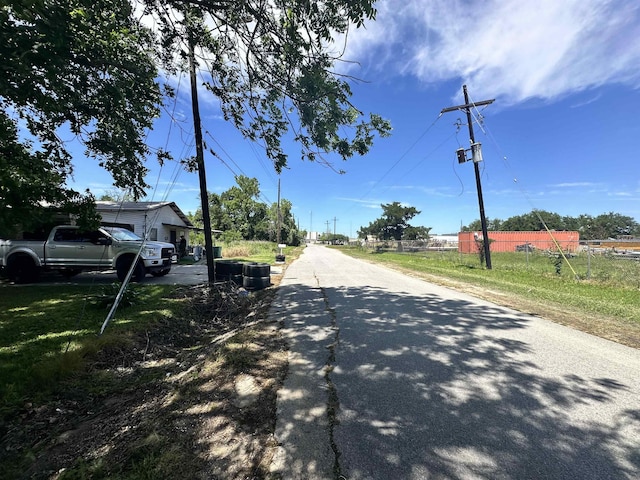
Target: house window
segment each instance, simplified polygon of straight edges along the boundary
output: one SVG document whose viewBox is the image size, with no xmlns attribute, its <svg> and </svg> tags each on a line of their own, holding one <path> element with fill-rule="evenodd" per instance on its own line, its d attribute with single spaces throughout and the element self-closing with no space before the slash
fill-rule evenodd
<svg viewBox="0 0 640 480">
<path fill-rule="evenodd" d="M 152 241 L 157 241 L 158 236 L 158 232 L 157 228 L 151 228 L 149 234 L 149 238 Z"/>
</svg>

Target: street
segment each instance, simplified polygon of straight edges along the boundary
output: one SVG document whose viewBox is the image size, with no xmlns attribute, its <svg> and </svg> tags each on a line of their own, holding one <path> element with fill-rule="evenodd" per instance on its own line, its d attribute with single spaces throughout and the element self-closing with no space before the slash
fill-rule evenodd
<svg viewBox="0 0 640 480">
<path fill-rule="evenodd" d="M 165 276 L 157 277 L 150 275 L 146 275 L 142 284 L 195 285 L 208 282 L 207 266 L 202 262 L 191 264 L 176 264 L 172 265 L 171 272 Z M 110 284 L 118 282 L 117 276 L 115 270 L 108 270 L 106 271 L 86 271 L 70 278 L 66 278 L 56 272 L 42 272 L 39 281 L 31 285 L 101 285 Z"/>
<path fill-rule="evenodd" d="M 309 245 L 300 258 L 287 268 L 271 315 L 282 323 L 290 346 L 289 373 L 279 393 L 276 438 L 281 446 L 271 468 L 285 479 L 612 479 L 640 478 L 640 355 L 639 351 L 361 261 L 321 246 Z"/>
</svg>

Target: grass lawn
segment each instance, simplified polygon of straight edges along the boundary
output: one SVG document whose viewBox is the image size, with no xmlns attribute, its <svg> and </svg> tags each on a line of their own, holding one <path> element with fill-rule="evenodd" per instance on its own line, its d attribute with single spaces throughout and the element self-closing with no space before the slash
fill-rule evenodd
<svg viewBox="0 0 640 480">
<path fill-rule="evenodd" d="M 163 285 L 131 285 L 125 300 L 135 298 L 135 305 L 120 309 L 103 335 L 98 335 L 108 311 L 105 299 L 112 298 L 113 286 L 92 286 L 44 285 L 39 286 L 0 286 L 0 403 L 0 414 L 4 416 L 10 414 L 23 403 L 25 398 L 35 403 L 51 394 L 66 380 L 83 371 L 99 352 L 107 347 L 126 349 L 129 336 L 146 329 L 162 318 L 171 318 L 181 309 L 180 301 L 172 298 L 169 294 L 176 287 Z"/>
<path fill-rule="evenodd" d="M 264 322 L 275 290 L 269 289 L 247 295 L 233 289 L 226 291 L 197 286 L 143 284 L 130 284 L 116 314 L 103 334 L 99 334 L 119 285 L 0 285 L 0 478 L 140 478 L 189 478 L 211 467 L 201 459 L 211 458 L 213 464 L 251 473 L 267 467 L 259 462 L 268 458 L 271 447 L 268 441 L 275 417 L 275 392 L 287 366 L 277 328 Z M 265 242 L 246 242 L 227 247 L 222 256 L 251 262 L 275 263 L 276 245 Z M 238 416 L 233 382 L 246 381 L 248 374 L 261 385 L 261 400 L 243 416 Z M 186 430 L 179 425 L 195 411 L 211 412 L 228 426 L 224 433 L 215 424 L 203 423 Z M 247 453 L 229 461 L 225 447 L 244 441 Z M 201 438 L 212 438 L 209 453 L 193 449 Z M 302 247 L 286 247 L 287 264 L 302 252 Z M 216 401 L 201 392 L 212 388 Z M 273 285 L 279 284 L 279 275 L 271 275 Z M 259 439 L 259 450 L 248 448 Z M 64 473 L 55 473 L 62 465 Z"/>
</svg>

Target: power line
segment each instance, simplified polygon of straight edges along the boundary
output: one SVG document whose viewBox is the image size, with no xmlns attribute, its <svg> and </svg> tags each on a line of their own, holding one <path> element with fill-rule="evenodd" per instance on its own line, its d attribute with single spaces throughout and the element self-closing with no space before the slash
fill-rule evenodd
<svg viewBox="0 0 640 480">
<path fill-rule="evenodd" d="M 362 199 L 365 197 L 394 169 L 408 154 L 419 142 L 433 127 L 438 121 L 442 115 L 441 113 L 431 124 L 406 150 L 392 165 L 382 176 L 379 180 L 375 182 L 372 186 L 361 198 Z"/>
<path fill-rule="evenodd" d="M 205 130 L 205 133 L 219 146 L 221 150 L 238 169 L 244 177 L 248 177 L 238 164 L 232 158 L 209 132 Z M 239 174 L 218 154 L 210 149 L 210 153 L 216 157 L 234 176 L 238 178 Z M 272 203 L 268 197 L 260 190 L 259 197 L 269 205 Z"/>
<path fill-rule="evenodd" d="M 419 135 L 416 139 L 406 150 L 391 166 L 364 194 L 360 196 L 358 200 L 363 200 L 386 178 L 389 173 L 397 167 L 397 166 L 409 153 L 429 132 L 433 128 L 443 114 L 440 114 L 429 126 L 426 130 Z M 345 212 L 345 214 L 350 212 L 354 208 L 352 204 Z M 436 150 L 441 146 L 439 145 Z M 414 169 L 417 165 L 413 167 Z"/>
</svg>

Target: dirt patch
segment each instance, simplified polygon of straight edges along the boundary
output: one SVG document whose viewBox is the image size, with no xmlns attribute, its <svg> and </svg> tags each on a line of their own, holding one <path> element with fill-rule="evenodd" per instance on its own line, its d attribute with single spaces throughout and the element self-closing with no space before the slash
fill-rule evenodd
<svg viewBox="0 0 640 480">
<path fill-rule="evenodd" d="M 202 285 L 179 289 L 176 293 L 187 305 L 182 319 L 162 319 L 154 329 L 131 338 L 127 345 L 104 349 L 91 359 L 89 371 L 63 384 L 57 397 L 43 406 L 27 404 L 10 425 L 0 445 L 0 465 L 14 465 L 13 469 L 0 470 L 0 478 L 66 479 L 71 478 L 134 478 L 267 479 L 275 446 L 276 394 L 286 374 L 287 351 L 278 324 L 268 322 L 268 311 L 276 291 L 272 288 L 250 294 L 231 285 L 213 288 Z"/>
</svg>

